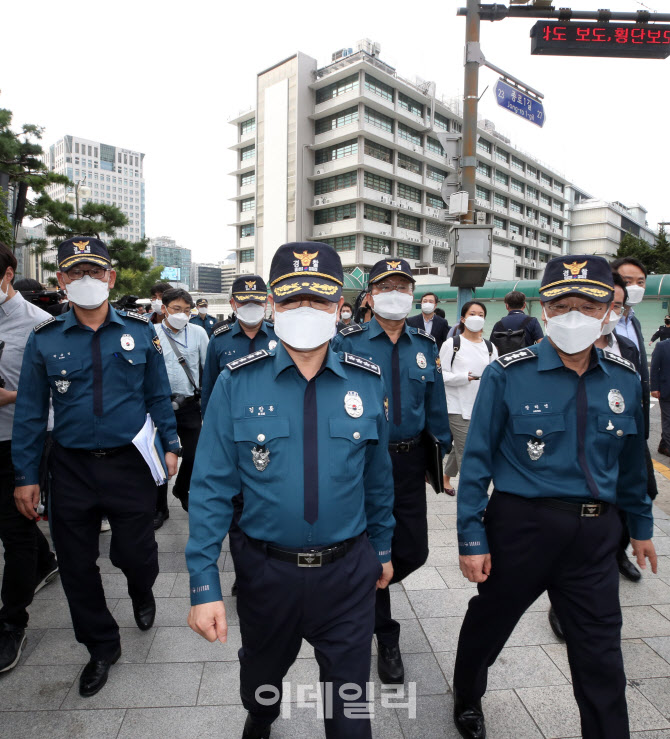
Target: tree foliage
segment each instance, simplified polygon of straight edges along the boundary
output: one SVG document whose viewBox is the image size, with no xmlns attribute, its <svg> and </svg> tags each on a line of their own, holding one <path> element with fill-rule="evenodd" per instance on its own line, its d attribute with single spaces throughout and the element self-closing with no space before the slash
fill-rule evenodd
<svg viewBox="0 0 670 739">
<path fill-rule="evenodd" d="M 79 209 L 79 218 L 75 214 L 75 207 L 69 203 L 52 200 L 45 192 L 38 196 L 36 200 L 28 205 L 26 211 L 31 218 L 43 220 L 45 225 L 45 232 L 48 237 L 53 237 L 61 241 L 76 236 L 101 238 L 102 234 L 112 239 L 117 229 L 127 225 L 127 219 L 123 212 L 116 206 L 88 201 Z"/>
<path fill-rule="evenodd" d="M 137 242 L 132 242 L 121 239 L 114 239 L 108 243 L 108 247 L 113 266 L 117 273 L 115 288 L 110 292 L 113 299 L 125 294 L 132 294 L 148 298 L 150 287 L 159 280 L 163 267 L 159 265 L 153 266 L 153 259 L 143 256 L 148 245 L 147 238 Z"/>
<path fill-rule="evenodd" d="M 664 274 L 670 274 L 670 241 L 664 227 L 661 226 L 654 245 L 650 245 L 645 241 L 630 234 L 624 234 L 615 257 L 634 257 L 643 263 L 649 273 Z"/>
</svg>

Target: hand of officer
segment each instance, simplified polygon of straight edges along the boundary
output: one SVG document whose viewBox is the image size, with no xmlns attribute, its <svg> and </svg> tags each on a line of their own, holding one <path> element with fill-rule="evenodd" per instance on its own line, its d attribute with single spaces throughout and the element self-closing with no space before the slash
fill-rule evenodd
<svg viewBox="0 0 670 739">
<path fill-rule="evenodd" d="M 32 520 L 38 518 L 35 508 L 37 507 L 40 497 L 40 489 L 38 484 L 16 487 L 14 493 L 15 502 L 19 512 L 27 518 Z"/>
<path fill-rule="evenodd" d="M 178 456 L 170 451 L 165 454 L 166 465 L 167 465 L 168 478 L 172 478 L 173 476 L 177 474 L 178 466 Z"/>
<path fill-rule="evenodd" d="M 633 553 L 637 560 L 638 566 L 642 569 L 646 569 L 646 559 L 648 558 L 651 564 L 652 571 L 655 575 L 657 572 L 657 557 L 654 545 L 652 540 L 636 540 L 631 538 L 631 544 Z"/>
<path fill-rule="evenodd" d="M 224 602 L 220 600 L 193 606 L 191 607 L 188 618 L 188 624 L 192 630 L 211 642 L 218 640 L 224 644 L 227 639 L 227 623 Z"/>
<path fill-rule="evenodd" d="M 479 555 L 459 555 L 459 563 L 462 574 L 471 582 L 480 583 L 486 581 L 491 571 L 491 555 L 487 553 Z"/>
<path fill-rule="evenodd" d="M 385 589 L 389 584 L 393 576 L 393 566 L 390 560 L 382 564 L 383 571 L 376 584 L 376 589 Z"/>
<path fill-rule="evenodd" d="M 651 391 L 651 396 L 657 399 L 660 399 L 660 391 L 656 390 L 658 391 Z"/>
<path fill-rule="evenodd" d="M 17 391 L 10 391 L 0 387 L 0 407 L 15 403 L 17 396 Z"/>
</svg>

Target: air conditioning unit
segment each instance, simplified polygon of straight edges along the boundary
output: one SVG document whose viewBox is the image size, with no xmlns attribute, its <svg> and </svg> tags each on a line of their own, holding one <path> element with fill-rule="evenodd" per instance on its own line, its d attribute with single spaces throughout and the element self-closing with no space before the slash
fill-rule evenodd
<svg viewBox="0 0 670 739">
<path fill-rule="evenodd" d="M 319 175 L 323 173 L 323 170 L 319 169 L 316 169 L 316 174 Z"/>
<path fill-rule="evenodd" d="M 406 207 L 408 210 L 413 212 L 414 210 L 414 208 L 412 206 L 408 205 Z"/>
<path fill-rule="evenodd" d="M 486 222 L 486 213 L 482 212 L 476 212 L 475 215 L 475 222 L 478 224 L 484 225 Z"/>
<path fill-rule="evenodd" d="M 323 198 L 323 203 L 326 204 L 331 202 L 333 200 L 330 198 Z"/>
<path fill-rule="evenodd" d="M 397 201 L 391 200 L 389 204 L 395 207 L 400 207 L 400 203 Z"/>
<path fill-rule="evenodd" d="M 380 198 L 380 201 L 383 203 L 389 203 L 390 201 L 389 197 L 384 195 L 383 194 Z"/>
<path fill-rule="evenodd" d="M 317 206 L 322 205 L 324 201 L 323 200 L 322 198 L 316 198 L 315 201 L 315 205 Z"/>
</svg>

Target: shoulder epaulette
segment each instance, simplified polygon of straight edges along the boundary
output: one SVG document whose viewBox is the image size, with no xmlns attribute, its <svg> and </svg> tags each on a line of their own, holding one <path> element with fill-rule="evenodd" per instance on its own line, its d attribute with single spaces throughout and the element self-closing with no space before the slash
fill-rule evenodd
<svg viewBox="0 0 670 739">
<path fill-rule="evenodd" d="M 636 373 L 636 369 L 634 364 L 628 360 L 610 351 L 603 349 L 603 358 L 609 361 L 624 367 Z"/>
<path fill-rule="evenodd" d="M 371 361 L 359 356 L 345 352 L 343 352 L 340 359 L 346 364 L 359 367 L 379 376 L 381 376 L 381 370 L 380 366 Z"/>
<path fill-rule="evenodd" d="M 230 325 L 226 323 L 223 323 L 223 324 L 219 326 L 214 328 L 212 332 L 214 336 L 217 336 L 230 330 Z"/>
<path fill-rule="evenodd" d="M 243 366 L 247 365 L 264 358 L 272 356 L 268 350 L 260 350 L 234 360 L 226 364 L 225 367 L 232 372 L 233 371 L 238 369 Z"/>
<path fill-rule="evenodd" d="M 339 331 L 339 335 L 346 336 L 350 334 L 363 331 L 363 327 L 359 324 L 351 324 L 346 326 Z"/>
<path fill-rule="evenodd" d="M 128 310 L 120 314 L 128 317 L 148 323 L 149 321 L 149 316 L 145 314 L 141 314 L 134 311 Z"/>
<path fill-rule="evenodd" d="M 426 338 L 431 340 L 434 343 L 436 343 L 436 340 L 434 336 L 427 332 L 423 329 L 419 328 L 415 328 L 416 333 Z"/>
<path fill-rule="evenodd" d="M 52 316 L 37 325 L 32 329 L 36 332 L 40 330 L 46 326 L 52 323 L 56 322 L 56 318 Z"/>
<path fill-rule="evenodd" d="M 504 368 L 516 362 L 536 357 L 536 354 L 528 349 L 520 349 L 520 350 L 502 355 L 495 360 Z"/>
</svg>

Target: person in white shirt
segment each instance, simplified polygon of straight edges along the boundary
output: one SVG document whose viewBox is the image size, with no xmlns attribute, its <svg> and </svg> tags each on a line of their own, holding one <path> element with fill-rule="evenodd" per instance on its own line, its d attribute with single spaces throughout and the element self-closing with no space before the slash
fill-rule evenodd
<svg viewBox="0 0 670 739">
<path fill-rule="evenodd" d="M 201 384 L 201 375 L 204 368 L 209 340 L 205 329 L 188 321 L 194 304 L 191 295 L 183 289 L 173 288 L 163 292 L 161 309 L 164 321 L 156 328 L 166 366 L 171 392 L 172 405 L 175 411 L 178 435 L 182 446 L 182 460 L 172 493 L 179 499 L 183 508 L 187 511 L 190 481 L 197 444 L 202 424 L 200 400 Z M 159 487 L 154 525 L 154 529 L 160 528 L 169 515 L 166 484 Z M 186 361 L 180 364 L 179 355 Z"/>
<path fill-rule="evenodd" d="M 486 317 L 486 308 L 484 304 L 474 300 L 464 304 L 461 311 L 460 332 L 457 336 L 446 339 L 440 351 L 440 358 L 442 366 L 442 375 L 446 391 L 449 420 L 453 438 L 453 447 L 445 462 L 444 473 L 445 492 L 453 496 L 455 493 L 450 478 L 458 474 L 480 378 L 486 366 L 498 357 L 497 349 L 491 342 L 483 338 L 483 330 Z"/>
</svg>

